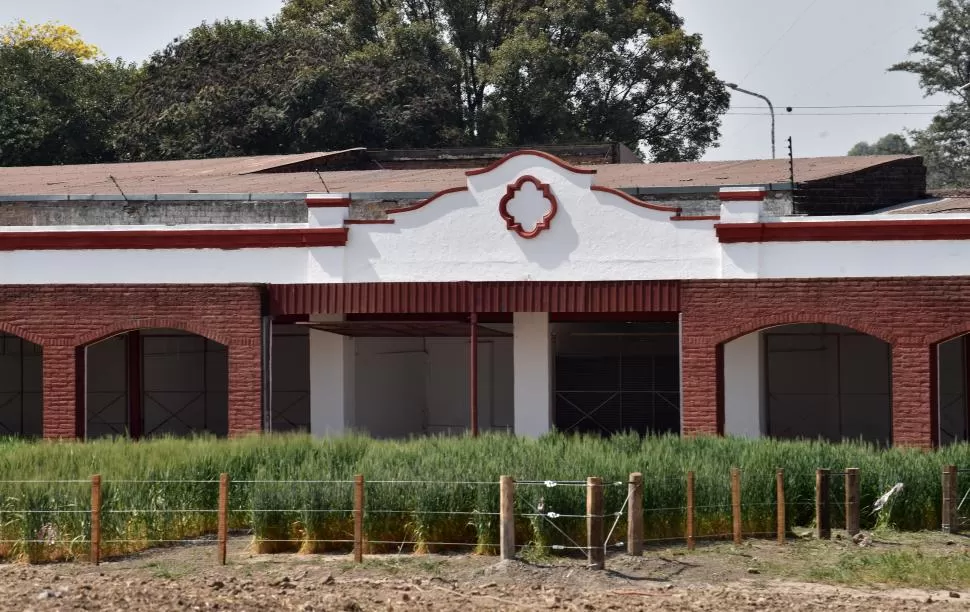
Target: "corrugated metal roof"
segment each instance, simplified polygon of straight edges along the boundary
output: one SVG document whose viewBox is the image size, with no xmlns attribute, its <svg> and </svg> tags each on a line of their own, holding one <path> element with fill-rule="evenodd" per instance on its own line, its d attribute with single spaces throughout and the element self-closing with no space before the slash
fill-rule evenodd
<svg viewBox="0 0 970 612">
<path fill-rule="evenodd" d="M 248 157 L 201 160 L 60 166 L 0 168 L 0 196 L 118 194 L 110 176 L 114 177 L 126 194 L 238 193 L 242 194 L 305 193 L 325 191 L 344 193 L 429 193 L 465 185 L 465 170 L 460 168 L 411 170 L 362 170 L 288 173 L 260 173 L 274 168 L 342 153 L 331 152 L 296 155 Z M 788 183 L 787 159 L 712 162 L 590 165 L 597 170 L 595 184 L 618 188 L 677 188 Z M 902 159 L 907 156 L 853 157 L 796 158 L 795 173 L 797 182 L 805 182 L 852 172 Z"/>
</svg>

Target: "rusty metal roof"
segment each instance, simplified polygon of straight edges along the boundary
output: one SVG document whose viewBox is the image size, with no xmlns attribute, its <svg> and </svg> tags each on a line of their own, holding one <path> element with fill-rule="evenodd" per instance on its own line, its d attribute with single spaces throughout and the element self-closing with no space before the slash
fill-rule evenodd
<svg viewBox="0 0 970 612">
<path fill-rule="evenodd" d="M 0 168 L 0 196 L 87 195 L 118 195 L 118 190 L 111 178 L 115 179 L 126 194 L 259 194 L 329 192 L 346 193 L 429 193 L 465 185 L 465 170 L 460 168 L 408 170 L 353 170 L 313 172 L 278 172 L 280 168 L 347 152 L 321 152 L 296 155 L 245 157 L 179 161 Z M 789 176 L 787 159 L 709 162 L 618 164 L 588 166 L 597 170 L 595 184 L 618 188 L 671 188 L 688 191 L 692 188 L 743 185 L 787 184 Z M 795 163 L 795 181 L 806 182 L 853 172 L 907 158 L 902 156 L 796 158 Z"/>
</svg>

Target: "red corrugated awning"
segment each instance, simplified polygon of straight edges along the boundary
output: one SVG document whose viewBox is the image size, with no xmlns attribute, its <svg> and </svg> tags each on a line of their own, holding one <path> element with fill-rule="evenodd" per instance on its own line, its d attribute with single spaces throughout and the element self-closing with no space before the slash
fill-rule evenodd
<svg viewBox="0 0 970 612">
<path fill-rule="evenodd" d="M 393 283 L 347 283 L 269 285 L 270 314 L 277 316 L 321 314 L 490 313 L 535 312 L 566 313 L 607 313 L 680 312 L 680 281 L 511 282 Z"/>
</svg>

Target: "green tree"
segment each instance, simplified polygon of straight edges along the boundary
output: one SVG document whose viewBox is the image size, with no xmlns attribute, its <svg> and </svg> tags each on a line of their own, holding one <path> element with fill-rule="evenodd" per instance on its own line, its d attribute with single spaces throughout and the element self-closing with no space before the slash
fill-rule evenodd
<svg viewBox="0 0 970 612">
<path fill-rule="evenodd" d="M 350 53 L 344 38 L 317 28 L 270 20 L 263 23 L 230 21 L 201 25 L 150 58 L 143 69 L 126 118 L 119 127 L 118 147 L 125 159 L 164 159 L 283 153 L 365 146 L 433 146 L 447 142 L 454 102 L 440 71 L 428 69 L 447 60 L 435 56 L 437 42 L 416 28 L 390 23 L 387 37 L 381 45 L 361 45 Z"/>
<path fill-rule="evenodd" d="M 459 98 L 459 125 L 464 143 L 518 145 L 576 141 L 618 141 L 644 149 L 653 160 L 696 160 L 719 136 L 720 117 L 729 105 L 729 96 L 710 68 L 699 36 L 686 34 L 669 0 L 287 0 L 281 16 L 290 22 L 309 25 L 341 38 L 350 46 L 380 44 L 387 39 L 386 23 L 425 24 L 439 41 L 440 48 L 456 59 L 455 72 L 441 72 L 444 83 L 452 82 Z"/>
<path fill-rule="evenodd" d="M 911 132 L 915 153 L 923 156 L 928 170 L 928 185 L 932 188 L 970 186 L 970 166 L 967 151 L 970 140 L 970 88 L 963 87 L 970 82 L 970 0 L 939 0 L 936 13 L 929 16 L 929 26 L 920 30 L 921 40 L 909 50 L 916 58 L 893 65 L 889 70 L 909 72 L 918 75 L 920 84 L 926 95 L 944 94 L 957 99 L 935 117 L 928 128 Z"/>
<path fill-rule="evenodd" d="M 111 143 L 113 127 L 119 117 L 134 69 L 122 63 L 103 60 L 84 61 L 89 55 L 82 50 L 92 48 L 75 38 L 65 48 L 63 39 L 55 38 L 53 46 L 47 46 L 42 40 L 5 37 L 0 44 L 0 165 L 38 165 L 110 161 L 115 158 Z"/>
<path fill-rule="evenodd" d="M 904 136 L 899 134 L 892 133 L 884 136 L 878 140 L 871 144 L 864 141 L 858 143 L 851 148 L 848 153 L 849 156 L 892 155 L 911 155 L 913 152 L 913 148 Z"/>
</svg>

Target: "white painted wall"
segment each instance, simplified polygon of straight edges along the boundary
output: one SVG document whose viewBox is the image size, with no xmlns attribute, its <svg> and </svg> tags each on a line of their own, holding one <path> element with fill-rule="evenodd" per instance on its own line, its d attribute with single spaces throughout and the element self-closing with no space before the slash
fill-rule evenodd
<svg viewBox="0 0 970 612">
<path fill-rule="evenodd" d="M 720 273 L 722 278 L 822 278 L 936 276 L 970 276 L 970 241 L 929 240 L 925 241 L 819 242 L 723 244 L 723 264 Z M 853 221 L 863 220 L 853 217 Z"/>
<path fill-rule="evenodd" d="M 468 177 L 469 191 L 449 194 L 417 210 L 393 215 L 394 224 L 352 226 L 347 247 L 346 282 L 405 281 L 633 280 L 644 279 L 715 278 L 719 274 L 720 252 L 712 221 L 670 221 L 671 213 L 641 207 L 612 194 L 590 191 L 592 176 L 571 173 L 540 157 L 520 155 L 487 174 Z M 560 205 L 550 228 L 533 239 L 524 239 L 508 229 L 499 212 L 499 203 L 508 186 L 522 175 L 532 175 L 550 185 Z M 511 210 L 534 208 L 517 204 L 517 198 L 510 203 Z M 535 220 L 522 223 L 529 229 Z"/>
<path fill-rule="evenodd" d="M 314 248 L 245 249 L 231 250 L 209 249 L 21 251 L 0 252 L 0 284 L 71 284 L 118 283 L 133 284 L 166 283 L 292 283 L 340 282 L 343 265 L 343 249 L 339 247 Z M 0 242 L 4 234 L 0 230 Z"/>
<path fill-rule="evenodd" d="M 344 336 L 312 329 L 309 333 L 310 403 L 310 430 L 316 435 L 338 435 L 355 426 L 353 410 L 355 398 L 355 339 Z M 339 316 L 318 315 L 313 317 L 315 321 L 331 321 L 340 320 Z"/>
<path fill-rule="evenodd" d="M 522 436 L 537 437 L 549 432 L 553 426 L 552 379 L 553 354 L 550 336 L 548 313 L 514 313 L 513 359 L 514 369 L 514 433 Z"/>
<path fill-rule="evenodd" d="M 724 345 L 724 426 L 726 435 L 750 438 L 758 438 L 764 434 L 764 405 L 763 401 L 764 383 L 763 373 L 764 371 L 762 337 L 760 332 L 755 332 L 734 340 Z"/>
</svg>

